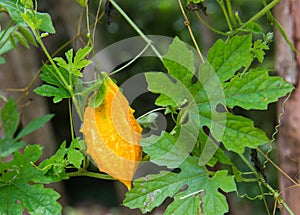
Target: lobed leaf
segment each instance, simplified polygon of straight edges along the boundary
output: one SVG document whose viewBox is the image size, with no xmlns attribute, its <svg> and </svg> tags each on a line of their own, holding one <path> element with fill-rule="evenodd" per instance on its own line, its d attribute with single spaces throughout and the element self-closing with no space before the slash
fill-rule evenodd
<svg viewBox="0 0 300 215">
<path fill-rule="evenodd" d="M 196 214 L 197 210 L 195 204 L 199 204 L 201 198 L 204 214 L 223 214 L 229 211 L 225 196 L 219 192 L 220 189 L 227 193 L 236 189 L 233 177 L 228 175 L 226 170 L 213 173 L 204 168 L 206 164 L 212 166 L 218 161 L 227 164 L 232 164 L 231 161 L 215 142 L 222 143 L 227 150 L 240 154 L 244 153 L 245 147 L 254 148 L 270 141 L 262 130 L 254 127 L 254 123 L 249 119 L 226 112 L 222 108 L 226 105 L 231 108 L 235 106 L 240 106 L 246 109 L 265 109 L 269 103 L 273 102 L 293 89 L 292 86 L 278 77 L 270 77 L 266 69 L 253 69 L 242 75 L 235 75 L 239 70 L 250 65 L 253 59 L 252 35 L 231 37 L 226 43 L 220 40 L 215 43 L 208 53 L 208 61 L 200 65 L 198 73 L 195 72 L 193 53 L 176 37 L 169 48 L 169 52 L 163 57 L 164 66 L 168 69 L 168 75 L 157 71 L 145 74 L 149 90 L 154 93 L 160 94 L 154 103 L 167 108 L 177 115 L 176 125 L 170 133 L 162 132 L 160 136 L 153 135 L 142 140 L 143 151 L 150 156 L 150 161 L 160 166 L 166 166 L 170 168 L 180 168 L 180 173 L 168 172 L 161 172 L 156 175 L 149 175 L 134 182 L 134 188 L 127 193 L 124 204 L 131 208 L 140 208 L 143 213 L 149 212 L 155 207 L 159 205 L 168 197 L 172 197 L 173 201 L 166 210 L 166 214 L 182 214 L 189 210 L 191 214 Z M 263 51 L 267 48 L 257 43 L 255 49 Z M 185 122 L 181 121 L 181 116 L 186 116 Z M 204 126 L 208 131 L 204 132 Z"/>
<path fill-rule="evenodd" d="M 54 116 L 53 114 L 49 114 L 42 117 L 39 117 L 34 119 L 26 125 L 26 127 L 21 130 L 18 134 L 15 139 L 19 139 L 27 135 L 40 128 Z"/>
<path fill-rule="evenodd" d="M 23 154 L 16 152 L 13 160 L 0 166 L 0 198 L 2 202 L 0 209 L 0 214 L 12 214 L 21 215 L 25 209 L 29 214 L 48 214 L 46 215 L 61 214 L 62 207 L 56 200 L 59 198 L 59 194 L 52 189 L 48 188 L 44 188 L 42 184 L 33 183 L 44 173 L 42 171 L 32 166 L 40 157 L 42 153 L 42 148 L 38 145 L 28 145 L 25 149 Z M 8 172 L 10 174 L 4 174 Z"/>
<path fill-rule="evenodd" d="M 85 67 L 91 63 L 91 61 L 89 60 L 84 59 L 90 52 L 92 49 L 92 47 L 86 46 L 86 47 L 77 51 L 75 57 L 73 58 L 74 55 L 73 50 L 74 49 L 70 49 L 66 52 L 65 57 L 66 55 L 66 60 L 65 60 L 61 57 L 57 57 L 53 59 L 53 60 L 57 62 L 58 66 L 68 71 L 68 73 L 70 73 L 76 76 L 80 77 L 82 76 L 81 71 L 81 69 Z"/>
<path fill-rule="evenodd" d="M 82 151 L 80 150 L 83 150 L 79 140 L 77 139 L 73 139 L 69 148 L 67 151 L 67 163 L 71 164 L 75 167 L 79 169 L 80 168 L 83 161 L 85 157 Z"/>
<path fill-rule="evenodd" d="M 26 146 L 26 143 L 22 141 L 17 142 L 11 138 L 7 138 L 7 137 L 3 139 L 0 139 L 0 157 L 7 157 L 9 156 L 16 151 Z"/>
<path fill-rule="evenodd" d="M 267 109 L 268 104 L 277 101 L 281 97 L 285 95 L 289 92 L 294 88 L 291 84 L 285 81 L 281 77 L 275 76 L 268 76 L 268 70 L 263 68 L 255 68 L 257 69 L 252 69 L 243 76 L 242 77 L 236 76 L 229 82 L 223 83 L 224 91 L 226 99 L 226 106 L 233 108 L 234 106 L 238 106 L 243 108 L 247 110 L 252 109 L 258 109 L 262 110 Z"/>
<path fill-rule="evenodd" d="M 42 69 L 42 73 L 40 74 L 40 78 L 47 83 L 51 85 L 57 86 L 57 87 L 61 88 L 65 88 L 64 84 L 59 76 L 58 76 L 56 71 L 54 67 L 51 65 L 44 64 Z M 63 68 L 59 68 L 59 70 L 63 77 L 66 81 L 69 81 L 69 76 L 68 72 L 64 69 Z M 70 82 L 67 83 L 70 84 Z"/>
<path fill-rule="evenodd" d="M 197 214 L 198 212 L 199 207 L 200 203 L 200 196 L 198 195 L 193 195 L 185 198 L 181 198 L 179 197 L 174 199 L 174 201 L 169 205 L 164 213 L 166 215 L 177 215 L 188 214 L 192 215 L 193 214 Z"/>
<path fill-rule="evenodd" d="M 222 142 L 226 148 L 230 151 L 233 151 L 239 154 L 240 154 L 244 153 L 245 147 L 254 148 L 255 148 L 260 145 L 264 145 L 270 141 L 268 137 L 266 136 L 265 132 L 260 129 L 254 127 L 254 123 L 251 120 L 241 116 L 238 116 L 228 113 L 226 115 L 226 126 L 223 137 L 222 138 Z M 216 135 L 218 134 L 214 134 L 212 135 Z"/>
<path fill-rule="evenodd" d="M 20 115 L 17 109 L 17 106 L 13 98 L 10 98 L 6 103 L 1 112 L 1 118 L 4 126 L 6 137 L 9 139 L 13 139 L 13 136 L 16 131 L 19 124 L 20 116 Z"/>
<path fill-rule="evenodd" d="M 251 49 L 252 45 L 252 36 L 250 34 L 242 36 L 237 36 L 233 37 L 226 42 L 220 39 L 214 43 L 214 44 L 209 50 L 207 58 L 208 62 L 212 65 L 219 78 L 222 82 L 232 78 L 236 71 L 243 67 L 247 67 L 251 63 L 252 59 Z"/>
<path fill-rule="evenodd" d="M 254 43 L 252 51 L 255 58 L 256 57 L 259 62 L 262 63 L 264 59 L 265 51 L 263 50 L 269 50 L 269 48 L 266 42 L 259 39 L 254 42 Z"/>
<path fill-rule="evenodd" d="M 180 173 L 168 172 L 163 171 L 156 175 L 147 175 L 147 176 L 134 181 L 134 188 L 127 193 L 124 202 L 125 205 L 131 208 L 140 208 L 143 213 L 150 212 L 154 207 L 158 206 L 168 197 L 174 197 L 174 200 L 167 210 L 169 212 L 176 209 L 179 214 L 180 209 L 178 208 L 182 203 L 186 203 L 186 198 L 200 197 L 199 196 L 201 192 L 202 197 L 214 203 L 214 211 L 220 213 L 211 213 L 211 205 L 207 204 L 202 206 L 206 214 L 222 214 L 228 211 L 228 208 L 225 197 L 218 190 L 219 188 L 226 192 L 230 192 L 236 189 L 233 177 L 227 175 L 227 171 L 217 171 L 211 179 L 209 172 L 202 166 L 198 166 L 198 157 L 188 156 L 179 167 L 181 169 Z M 152 162 L 156 161 L 151 159 L 157 155 L 157 154 L 162 152 L 167 153 L 172 150 L 175 143 L 167 142 L 163 143 L 155 143 L 145 147 L 149 154 Z M 194 212 L 195 208 L 195 204 L 185 205 L 186 209 Z M 183 190 L 184 187 L 188 187 L 187 188 Z"/>
<path fill-rule="evenodd" d="M 44 84 L 44 85 L 41 86 L 36 88 L 34 91 L 36 93 L 42 96 L 50 97 L 54 97 L 53 100 L 54 103 L 58 103 L 59 102 L 63 99 L 66 98 L 70 98 L 71 96 L 67 90 L 63 88 L 59 88 L 49 85 Z"/>
<path fill-rule="evenodd" d="M 17 24 L 22 24 L 27 25 L 27 23 L 23 18 L 24 11 L 28 10 L 33 11 L 33 10 L 27 8 L 27 9 L 21 4 L 17 1 L 13 0 L 3 0 L 0 2 L 0 6 L 1 6 L 7 10 L 13 21 Z M 51 17 L 49 14 L 45 13 L 35 12 L 34 10 L 36 19 L 40 19 L 41 21 L 40 26 L 39 24 L 38 29 L 50 33 L 55 33 L 55 29 L 53 25 Z"/>
</svg>

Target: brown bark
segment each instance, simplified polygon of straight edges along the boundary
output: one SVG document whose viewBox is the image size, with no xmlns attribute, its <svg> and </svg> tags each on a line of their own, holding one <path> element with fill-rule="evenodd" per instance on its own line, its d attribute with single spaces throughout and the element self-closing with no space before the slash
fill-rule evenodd
<svg viewBox="0 0 300 215">
<path fill-rule="evenodd" d="M 300 175 L 300 93 L 299 78 L 300 66 L 299 59 L 293 55 L 291 49 L 278 31 L 276 33 L 275 68 L 284 79 L 291 82 L 295 87 L 295 89 L 287 102 L 284 106 L 285 113 L 281 118 L 281 124 L 278 137 L 278 146 L 279 160 L 281 169 L 289 175 L 292 179 L 298 183 Z M 290 38 L 299 53 L 300 50 L 300 18 L 299 14 L 300 8 L 300 2 L 297 0 L 282 0 L 276 8 L 275 11 L 275 16 L 282 25 L 289 38 Z M 281 173 L 279 180 L 280 188 L 284 199 L 295 214 L 300 214 L 300 187 L 298 186 L 290 187 L 295 184 Z M 278 111 L 281 113 L 282 103 L 278 105 Z M 289 214 L 284 208 L 281 213 L 285 215 Z"/>
</svg>

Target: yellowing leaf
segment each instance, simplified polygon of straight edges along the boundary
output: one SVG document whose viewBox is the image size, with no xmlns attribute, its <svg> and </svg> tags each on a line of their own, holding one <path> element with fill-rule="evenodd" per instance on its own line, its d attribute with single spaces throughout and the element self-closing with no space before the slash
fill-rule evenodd
<svg viewBox="0 0 300 215">
<path fill-rule="evenodd" d="M 131 183 L 137 167 L 142 157 L 142 152 L 140 143 L 142 129 L 136 120 L 133 115 L 134 110 L 130 108 L 129 104 L 125 96 L 121 92 L 116 84 L 111 79 L 107 77 L 104 82 L 106 93 L 104 100 L 99 107 L 93 109 L 90 105 L 85 109 L 83 125 L 81 131 L 85 136 L 87 147 L 87 152 L 95 162 L 100 170 L 110 175 L 123 183 L 131 190 Z"/>
</svg>

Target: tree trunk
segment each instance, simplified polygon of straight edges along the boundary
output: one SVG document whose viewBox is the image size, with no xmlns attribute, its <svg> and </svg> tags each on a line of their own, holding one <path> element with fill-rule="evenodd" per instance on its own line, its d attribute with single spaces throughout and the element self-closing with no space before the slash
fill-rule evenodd
<svg viewBox="0 0 300 215">
<path fill-rule="evenodd" d="M 278 146 L 279 160 L 281 169 L 289 175 L 297 184 L 300 176 L 300 95 L 299 76 L 300 68 L 299 59 L 293 53 L 291 49 L 277 30 L 276 34 L 275 67 L 279 74 L 286 80 L 292 83 L 296 87 L 289 99 L 284 106 L 284 114 L 281 118 L 281 125 L 279 129 L 278 142 Z M 293 43 L 299 54 L 300 52 L 300 18 L 299 14 L 300 8 L 300 2 L 297 0 L 282 0 L 275 9 L 275 16 L 282 25 L 286 33 Z M 279 180 L 280 187 L 283 198 L 295 214 L 300 214 L 300 187 L 295 185 L 290 179 L 281 174 Z M 278 112 L 281 113 L 282 109 L 282 102 L 278 104 Z M 290 214 L 284 208 L 281 213 L 284 215 Z"/>
</svg>

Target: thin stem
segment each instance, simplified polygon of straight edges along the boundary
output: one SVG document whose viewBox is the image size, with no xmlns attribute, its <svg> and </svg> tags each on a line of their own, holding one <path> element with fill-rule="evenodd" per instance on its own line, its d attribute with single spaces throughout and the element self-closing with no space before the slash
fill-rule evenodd
<svg viewBox="0 0 300 215">
<path fill-rule="evenodd" d="M 299 184 L 288 175 L 278 166 L 267 156 L 258 148 L 256 148 L 259 153 L 264 157 L 265 157 L 266 161 L 267 159 L 268 161 L 269 162 L 282 174 L 287 178 L 294 184 L 296 185 Z"/>
<path fill-rule="evenodd" d="M 287 204 L 284 201 L 278 192 L 279 191 L 274 190 L 270 185 L 263 180 L 261 180 L 261 181 L 266 188 L 271 192 L 274 197 L 277 197 L 278 201 L 280 201 L 284 207 L 288 210 L 291 215 L 295 215 L 294 214 Z M 244 155 L 240 154 L 239 155 L 240 157 L 243 161 L 256 176 L 257 178 L 261 178 L 261 176 L 259 174 L 255 169 L 245 157 Z M 259 148 L 255 148 L 259 151 L 260 151 Z M 265 159 L 269 159 L 269 160 L 271 159 L 267 158 Z"/>
<path fill-rule="evenodd" d="M 61 73 L 60 71 L 53 60 L 47 49 L 41 39 L 37 32 L 36 33 L 35 29 L 32 29 L 37 41 L 40 45 L 43 51 L 51 64 L 55 70 L 60 79 L 63 83 L 63 85 L 67 88 L 70 93 L 74 92 L 73 91 L 69 85 L 68 84 L 64 77 Z"/>
<path fill-rule="evenodd" d="M 70 123 L 71 137 L 73 141 L 75 139 L 74 134 L 73 120 L 72 113 L 72 104 L 71 99 L 68 99 L 68 105 L 69 117 Z"/>
<path fill-rule="evenodd" d="M 286 203 L 286 202 L 283 201 L 282 204 L 287 211 L 288 211 L 290 215 L 295 215 L 295 214 L 289 207 Z"/>
<path fill-rule="evenodd" d="M 203 19 L 199 13 L 198 11 L 196 14 L 196 15 L 201 22 L 208 28 L 212 31 L 223 36 L 228 36 L 231 34 L 227 33 L 226 33 L 214 28 L 210 25 Z"/>
<path fill-rule="evenodd" d="M 85 6 L 86 10 L 86 19 L 87 31 L 88 45 L 91 45 L 92 41 L 91 36 L 92 36 L 90 31 L 89 16 L 89 11 L 88 4 L 87 2 L 86 4 L 86 8 Z M 88 0 L 86 1 L 88 2 Z"/>
<path fill-rule="evenodd" d="M 77 111 L 78 109 L 79 111 L 79 105 L 77 100 L 74 94 L 73 88 L 72 85 L 69 85 L 60 71 L 53 60 L 51 56 L 47 50 L 47 49 L 35 29 L 32 28 L 32 29 L 37 41 L 40 45 L 46 56 L 51 64 L 55 70 L 60 79 L 65 87 L 69 92 L 72 98 L 74 105 Z"/>
<path fill-rule="evenodd" d="M 288 44 L 291 49 L 295 52 L 297 53 L 297 51 L 292 42 L 289 38 L 285 31 L 281 25 L 277 20 L 272 14 L 270 11 L 268 11 L 266 12 L 268 20 L 275 25 L 277 29 L 278 29 L 280 33 Z M 265 6 L 266 8 L 267 4 L 265 0 L 262 0 L 264 6 Z"/>
<path fill-rule="evenodd" d="M 243 178 L 242 181 L 248 183 L 254 183 L 258 181 L 257 178 Z"/>
<path fill-rule="evenodd" d="M 270 215 L 270 213 L 266 199 L 264 193 L 261 183 L 259 183 L 259 187 L 262 194 L 262 198 L 266 209 L 268 215 Z"/>
<path fill-rule="evenodd" d="M 126 64 L 120 68 L 108 74 L 111 76 L 121 71 L 130 65 L 134 62 L 147 50 L 150 45 L 150 43 L 147 43 L 143 50 L 136 56 Z"/>
<path fill-rule="evenodd" d="M 184 17 L 185 22 L 184 23 L 187 27 L 192 40 L 194 44 L 200 58 L 203 64 L 204 63 L 205 63 L 204 59 L 197 43 L 194 36 L 191 28 L 190 23 L 186 14 L 182 5 L 181 0 L 178 0 L 178 3 L 180 7 L 182 13 Z"/>
<path fill-rule="evenodd" d="M 100 16 L 101 7 L 102 3 L 102 0 L 100 0 L 98 4 L 98 6 L 95 18 L 95 22 L 97 23 L 97 21 Z M 94 40 L 95 42 L 95 38 L 96 30 L 97 25 L 94 25 L 93 29 L 92 38 L 93 42 L 91 43 L 95 44 Z"/>
<path fill-rule="evenodd" d="M 270 10 L 280 2 L 280 0 L 275 0 L 271 2 L 267 5 L 260 11 L 252 17 L 245 23 L 241 26 L 241 28 L 245 28 L 248 24 L 257 20 Z"/>
<path fill-rule="evenodd" d="M 255 169 L 245 157 L 244 155 L 240 154 L 239 155 L 240 157 L 243 161 L 248 167 L 257 178 L 260 178 L 259 172 L 258 174 L 257 171 Z"/>
<path fill-rule="evenodd" d="M 154 112 L 161 111 L 159 110 L 164 110 L 167 108 L 157 108 L 152 110 L 148 112 L 147 112 L 144 114 L 138 117 L 137 120 L 138 120 Z"/>
<path fill-rule="evenodd" d="M 217 1 L 219 4 L 222 10 L 226 20 L 229 30 L 232 31 L 233 29 L 232 25 L 230 21 L 229 17 L 224 4 L 223 0 L 217 0 Z"/>
<path fill-rule="evenodd" d="M 85 176 L 101 179 L 110 180 L 115 180 L 114 178 L 106 174 L 97 173 L 93 172 L 89 172 L 85 169 L 80 169 L 76 172 L 71 172 L 66 174 L 70 177 L 74 177 Z"/>
<path fill-rule="evenodd" d="M 84 30 L 80 32 L 75 36 L 71 39 L 58 48 L 51 56 L 51 58 L 52 58 L 58 54 L 56 53 L 58 53 L 64 49 L 73 42 L 81 36 L 86 32 L 87 32 L 87 29 L 84 29 Z M 24 89 L 18 91 L 20 91 L 27 92 L 32 86 L 35 81 L 38 77 L 42 69 L 42 66 L 37 72 L 30 82 Z M 96 21 L 94 23 L 90 25 L 90 27 L 94 27 L 99 21 L 100 20 L 103 18 L 104 14 L 104 13 L 99 17 L 98 17 Z M 48 60 L 44 62 L 46 63 L 45 64 L 49 62 L 49 60 Z M 13 88 L 12 90 L 14 90 Z"/>
<path fill-rule="evenodd" d="M 235 17 L 233 12 L 232 9 L 231 0 L 226 0 L 227 7 L 229 15 L 230 18 L 233 23 L 233 24 L 236 28 L 238 25 L 238 24 Z"/>
<path fill-rule="evenodd" d="M 0 41 L 2 41 L 4 36 L 5 36 L 9 29 L 12 25 L 12 20 L 6 27 L 4 31 L 2 31 L 2 34 L 0 38 Z M 9 39 L 9 37 L 7 37 L 5 41 L 2 42 L 2 44 L 0 44 L 0 48 L 2 48 L 6 43 Z M 15 26 L 14 28 L 16 28 Z"/>
<path fill-rule="evenodd" d="M 130 25 L 142 38 L 146 43 L 150 45 L 151 48 L 156 55 L 160 60 L 162 60 L 162 56 L 152 43 L 152 42 L 140 29 L 130 18 L 123 10 L 123 9 L 119 7 L 119 6 L 114 0 L 110 0 L 110 2 L 113 6 L 125 19 Z"/>
</svg>

